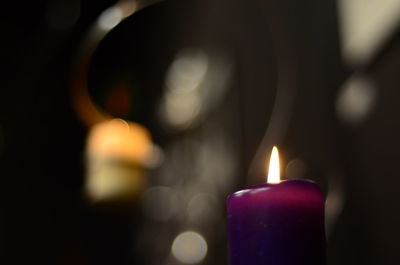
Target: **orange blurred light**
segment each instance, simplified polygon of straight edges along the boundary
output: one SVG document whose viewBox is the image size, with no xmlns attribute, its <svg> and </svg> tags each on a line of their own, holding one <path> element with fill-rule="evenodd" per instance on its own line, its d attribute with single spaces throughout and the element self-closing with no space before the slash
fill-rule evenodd
<svg viewBox="0 0 400 265">
<path fill-rule="evenodd" d="M 136 123 L 128 122 L 121 119 L 114 119 L 99 123 L 92 127 L 87 140 L 87 151 L 89 155 L 99 157 L 103 156 L 108 157 L 112 157 L 140 164 L 147 164 L 151 157 L 152 151 L 152 143 L 150 135 L 146 128 Z"/>
</svg>

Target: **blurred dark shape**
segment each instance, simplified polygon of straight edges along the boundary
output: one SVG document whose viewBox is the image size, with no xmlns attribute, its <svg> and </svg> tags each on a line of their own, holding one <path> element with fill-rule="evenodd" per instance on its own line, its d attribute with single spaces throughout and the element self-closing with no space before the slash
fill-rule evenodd
<svg viewBox="0 0 400 265">
<path fill-rule="evenodd" d="M 148 189 L 147 189 L 142 198 L 143 210 L 147 217 L 153 219 L 157 221 L 168 221 L 172 218 L 177 214 L 175 194 L 171 188 L 167 186 L 154 186 Z"/>
<path fill-rule="evenodd" d="M 109 113 L 115 117 L 126 117 L 129 113 L 129 112 L 132 107 L 130 98 L 131 98 L 129 90 L 126 84 L 122 83 L 121 83 L 114 88 L 111 93 L 108 97 L 107 99 L 106 108 Z"/>
<path fill-rule="evenodd" d="M 71 86 L 73 106 L 78 116 L 86 126 L 91 126 L 99 122 L 102 122 L 111 118 L 109 114 L 99 108 L 96 102 L 94 102 L 88 90 L 88 82 L 89 68 L 92 62 L 93 53 L 95 52 L 99 44 L 110 31 L 125 19 L 137 11 L 151 3 L 150 1 L 146 2 L 148 4 L 141 5 L 135 0 L 123 0 L 117 2 L 102 12 L 94 23 L 90 26 L 86 35 L 81 42 L 78 52 L 76 56 L 71 78 L 72 82 Z M 120 86 L 112 86 L 117 88 Z M 110 94 L 112 95 L 116 93 L 115 92 Z"/>
<path fill-rule="evenodd" d="M 80 0 L 54 0 L 49 3 L 46 14 L 46 18 L 48 25 L 52 28 L 60 30 L 65 30 L 70 28 L 74 26 L 77 22 L 79 18 L 80 14 Z"/>
<path fill-rule="evenodd" d="M 149 132 L 144 127 L 132 122 L 127 122 L 121 119 L 111 119 L 112 116 L 122 117 L 128 115 L 131 105 L 129 89 L 124 82 L 115 84 L 110 92 L 106 96 L 106 110 L 101 110 L 89 95 L 87 77 L 93 53 L 108 32 L 140 8 L 136 1 L 120 1 L 101 13 L 94 25 L 90 28 L 77 56 L 76 63 L 72 73 L 72 102 L 78 117 L 83 121 L 85 125 L 90 127 L 85 152 L 87 157 L 86 164 L 85 188 L 87 197 L 94 203 L 102 205 L 106 204 L 110 208 L 122 203 L 129 206 L 136 202 L 147 185 L 147 176 L 146 167 L 150 164 L 152 153 L 152 144 Z"/>
</svg>

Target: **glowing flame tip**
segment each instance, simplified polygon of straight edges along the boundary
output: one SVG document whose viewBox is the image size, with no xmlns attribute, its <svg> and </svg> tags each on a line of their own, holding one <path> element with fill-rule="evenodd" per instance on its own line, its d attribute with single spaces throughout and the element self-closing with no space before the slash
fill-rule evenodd
<svg viewBox="0 0 400 265">
<path fill-rule="evenodd" d="M 280 174 L 279 155 L 278 150 L 276 146 L 274 146 L 272 150 L 270 159 L 269 166 L 267 181 L 269 183 L 279 183 L 280 181 Z"/>
</svg>

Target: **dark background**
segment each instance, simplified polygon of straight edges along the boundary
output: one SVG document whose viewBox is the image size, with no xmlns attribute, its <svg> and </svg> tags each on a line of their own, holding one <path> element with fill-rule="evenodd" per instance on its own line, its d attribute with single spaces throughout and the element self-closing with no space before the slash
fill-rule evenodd
<svg viewBox="0 0 400 265">
<path fill-rule="evenodd" d="M 141 11 L 120 24 L 102 41 L 93 58 L 89 75 L 89 91 L 98 105 L 105 106 L 105 96 L 115 83 L 124 82 L 129 86 L 134 107 L 124 114 L 125 118 L 144 124 L 151 132 L 154 141 L 164 149 L 167 163 L 171 146 L 194 138 L 206 144 L 212 125 L 217 123 L 234 159 L 232 178 L 216 194 L 219 217 L 206 222 L 205 234 L 209 244 L 209 253 L 203 264 L 227 264 L 224 200 L 228 194 L 243 186 L 260 182 L 260 170 L 252 168 L 259 163 L 256 151 L 267 154 L 272 144 L 279 144 L 285 163 L 301 160 L 302 175 L 318 182 L 327 196 L 333 191 L 334 208 L 328 217 L 328 264 L 397 264 L 399 259 L 398 248 L 400 208 L 398 203 L 400 131 L 398 77 L 400 53 L 399 35 L 396 31 L 369 64 L 360 69 L 348 67 L 342 60 L 335 1 L 185 1 L 171 0 Z M 79 119 L 73 109 L 70 97 L 71 70 L 80 46 L 90 26 L 105 9 L 116 2 L 110 0 L 53 1 L 6 1 L 2 7 L 2 39 L 1 46 L 2 76 L 0 112 L 0 160 L 4 203 L 2 238 L 7 264 L 182 264 L 167 258 L 174 235 L 186 227 L 178 221 L 149 221 L 139 206 L 133 205 L 131 210 L 112 214 L 92 211 L 83 198 L 85 139 L 88 129 Z M 165 74 L 172 60 L 181 49 L 192 46 L 221 52 L 229 58 L 233 66 L 226 95 L 213 110 L 192 126 L 177 132 L 166 129 L 157 117 L 157 106 L 163 95 Z M 342 122 L 336 112 L 335 103 L 342 85 L 356 71 L 372 80 L 377 93 L 374 108 L 361 123 L 350 125 Z M 196 177 L 185 173 L 178 168 L 166 169 L 162 166 L 152 171 L 150 185 L 175 185 L 165 175 Z M 272 114 L 279 87 L 283 87 L 285 97 L 280 102 L 282 120 L 267 131 L 268 139 L 261 144 L 262 138 L 272 122 Z M 159 232 L 161 228 L 164 236 L 157 238 Z"/>
</svg>

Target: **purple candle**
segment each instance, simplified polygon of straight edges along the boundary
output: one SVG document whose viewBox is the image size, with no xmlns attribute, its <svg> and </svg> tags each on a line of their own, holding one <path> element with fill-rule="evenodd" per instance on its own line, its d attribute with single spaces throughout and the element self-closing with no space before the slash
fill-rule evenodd
<svg viewBox="0 0 400 265">
<path fill-rule="evenodd" d="M 269 183 L 263 184 L 238 191 L 229 196 L 227 202 L 229 237 L 230 265 L 325 265 L 324 202 L 324 198 L 317 185 L 311 181 L 301 180 L 295 180 L 279 181 L 279 161 L 277 149 L 274 148 L 271 157 L 268 179 Z M 275 164 L 275 170 L 271 169 Z"/>
</svg>

